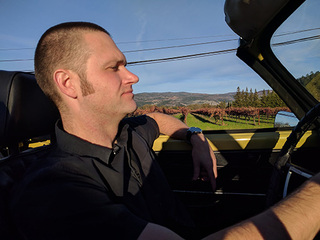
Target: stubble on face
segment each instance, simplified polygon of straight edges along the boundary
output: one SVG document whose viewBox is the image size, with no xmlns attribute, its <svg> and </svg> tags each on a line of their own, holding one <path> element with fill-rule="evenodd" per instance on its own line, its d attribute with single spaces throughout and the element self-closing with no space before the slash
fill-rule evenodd
<svg viewBox="0 0 320 240">
<path fill-rule="evenodd" d="M 91 51 L 90 51 L 88 46 L 84 38 L 84 34 L 83 32 L 82 37 L 83 50 L 82 52 L 83 56 L 82 59 L 83 59 L 78 70 L 78 75 L 80 79 L 80 87 L 83 98 L 84 97 L 94 93 L 95 91 L 93 85 L 88 81 L 87 76 L 87 64 L 88 60 L 91 55 Z"/>
<path fill-rule="evenodd" d="M 88 81 L 86 76 L 83 76 L 79 75 L 80 79 L 80 85 L 82 96 L 84 97 L 95 93 L 95 91 L 93 85 L 89 82 Z"/>
<path fill-rule="evenodd" d="M 128 70 L 124 69 L 126 64 L 126 60 L 124 56 L 116 46 L 109 36 L 99 33 L 90 33 L 85 36 L 85 40 L 88 46 L 88 50 L 91 54 L 86 63 L 86 74 L 79 76 L 81 80 L 81 90 L 84 97 L 97 92 L 97 97 L 95 97 L 97 102 L 94 106 L 96 108 L 101 105 L 101 101 L 104 97 L 105 100 L 99 112 L 106 112 L 108 109 L 108 113 L 113 116 L 120 114 L 120 115 L 132 113 L 136 110 L 137 106 L 133 96 L 131 83 L 123 85 L 123 76 L 129 74 Z M 101 92 L 106 90 L 108 97 Z"/>
</svg>

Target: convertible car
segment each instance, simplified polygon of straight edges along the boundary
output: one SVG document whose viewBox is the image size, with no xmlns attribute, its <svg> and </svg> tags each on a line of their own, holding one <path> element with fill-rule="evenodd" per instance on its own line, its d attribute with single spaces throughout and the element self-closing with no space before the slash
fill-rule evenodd
<svg viewBox="0 0 320 240">
<path fill-rule="evenodd" d="M 188 208 L 198 227 L 201 236 L 217 231 L 259 213 L 285 197 L 302 183 L 320 170 L 320 162 L 318 158 L 320 154 L 319 123 L 320 108 L 319 99 L 319 75 L 312 73 L 312 78 L 307 81 L 298 81 L 299 76 L 294 76 L 293 70 L 288 67 L 291 63 L 286 65 L 286 60 L 292 60 L 292 55 L 284 56 L 285 51 L 277 51 L 278 46 L 299 43 L 306 41 L 309 46 L 313 45 L 320 49 L 319 37 L 308 35 L 313 29 L 297 30 L 302 35 L 297 39 L 286 40 L 284 35 L 275 32 L 293 16 L 295 23 L 304 17 L 299 9 L 310 9 L 319 0 L 279 0 L 275 1 L 265 0 L 248 1 L 244 0 L 227 0 L 225 4 L 226 22 L 235 33 L 239 35 L 239 46 L 236 55 L 258 74 L 283 100 L 297 118 L 299 122 L 293 127 L 277 124 L 275 128 L 243 130 L 227 130 L 203 131 L 216 155 L 218 166 L 217 188 L 214 193 L 207 182 L 200 181 L 191 181 L 193 169 L 192 164 L 191 150 L 188 143 L 172 139 L 161 134 L 152 147 L 158 156 L 158 160 L 173 190 Z M 0 239 L 15 239 L 15 232 L 7 211 L 8 195 L 13 184 L 21 178 L 29 162 L 12 161 L 12 156 L 20 154 L 22 159 L 31 152 L 36 156 L 41 156 L 49 144 L 54 144 L 54 125 L 59 116 L 58 111 L 47 99 L 37 85 L 33 73 L 0 71 Z M 300 49 L 295 57 L 299 59 L 306 57 Z M 311 68 L 305 68 L 304 75 L 317 70 Z M 282 37 L 281 41 L 273 40 L 276 36 Z"/>
</svg>

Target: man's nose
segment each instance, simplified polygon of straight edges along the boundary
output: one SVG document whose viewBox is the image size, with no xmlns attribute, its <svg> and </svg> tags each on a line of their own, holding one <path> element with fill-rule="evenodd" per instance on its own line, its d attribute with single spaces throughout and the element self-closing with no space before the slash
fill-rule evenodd
<svg viewBox="0 0 320 240">
<path fill-rule="evenodd" d="M 139 77 L 130 71 L 126 68 L 125 69 L 125 81 L 128 83 L 134 84 L 138 82 L 139 81 Z"/>
</svg>

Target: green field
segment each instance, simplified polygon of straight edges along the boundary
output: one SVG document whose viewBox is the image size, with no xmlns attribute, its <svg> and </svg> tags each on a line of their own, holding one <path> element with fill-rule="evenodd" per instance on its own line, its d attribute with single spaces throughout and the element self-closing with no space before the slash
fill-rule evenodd
<svg viewBox="0 0 320 240">
<path fill-rule="evenodd" d="M 270 117 L 267 120 L 265 116 L 260 116 L 260 124 L 258 123 L 258 119 L 255 120 L 255 124 L 252 118 L 246 120 L 244 117 L 240 117 L 240 119 L 238 119 L 231 117 L 225 117 L 223 121 L 223 125 L 221 121 L 215 122 L 215 118 L 210 118 L 206 116 L 193 114 L 188 114 L 187 119 L 187 125 L 190 126 L 196 126 L 204 130 L 217 130 L 240 129 L 247 129 L 268 128 L 272 128 L 274 123 L 274 117 Z M 174 117 L 181 119 L 182 115 L 178 114 Z"/>
</svg>

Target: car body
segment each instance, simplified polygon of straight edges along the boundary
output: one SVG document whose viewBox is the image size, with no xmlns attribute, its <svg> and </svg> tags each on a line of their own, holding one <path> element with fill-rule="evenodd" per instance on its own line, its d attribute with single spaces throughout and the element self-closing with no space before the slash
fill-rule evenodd
<svg viewBox="0 0 320 240">
<path fill-rule="evenodd" d="M 218 168 L 217 189 L 213 193 L 208 182 L 199 181 L 191 181 L 193 168 L 190 145 L 183 141 L 171 139 L 167 136 L 161 135 L 155 142 L 153 148 L 158 156 L 158 160 L 173 190 L 188 208 L 203 236 L 236 223 L 260 212 L 279 200 L 271 201 L 269 196 L 279 194 L 270 192 L 270 187 L 278 186 L 283 194 L 283 187 L 287 185 L 286 192 L 297 187 L 299 183 L 295 181 L 284 183 L 284 179 L 274 182 L 270 181 L 272 174 L 279 168 L 277 164 L 289 137 L 296 128 L 289 126 L 275 128 L 242 130 L 217 130 L 203 131 L 214 151 L 217 159 Z M 225 5 L 226 19 L 229 25 L 240 37 L 240 45 L 237 51 L 237 56 L 262 77 L 284 101 L 296 117 L 301 120 L 319 101 L 296 80 L 275 55 L 271 46 L 271 39 L 276 29 L 305 1 L 301 0 L 261 1 L 227 0 Z M 27 123 L 13 118 L 12 123 L 8 120 L 25 100 L 21 98 L 16 102 L 10 99 L 11 94 L 4 94 L 2 100 L 0 126 L 1 124 L 0 140 L 2 159 L 0 163 L 2 167 L 10 162 L 10 155 L 19 154 L 23 150 L 49 143 L 46 138 L 38 138 L 47 129 L 51 129 L 58 115 L 54 108 L 49 115 L 38 119 L 35 128 L 29 128 Z M 288 172 L 298 172 L 304 168 L 303 176 L 304 180 L 320 170 L 320 163 L 315 156 L 319 156 L 320 150 L 319 131 L 319 122 L 316 117 L 293 146 L 293 152 L 290 161 L 299 167 L 294 170 L 285 166 L 280 166 L 285 178 Z M 16 73 L 3 71 L 0 76 L 11 79 L 6 85 L 6 90 L 11 89 L 19 78 L 29 79 L 35 83 L 34 75 L 25 73 Z M 23 112 L 24 116 L 35 115 L 33 107 L 40 103 L 36 98 L 30 107 L 17 110 Z M 19 90 L 21 95 L 26 91 L 27 87 L 23 87 Z M 53 106 L 44 104 L 41 109 L 48 109 Z M 44 123 L 48 123 L 49 127 L 40 128 Z M 19 134 L 28 129 L 26 136 Z M 38 92 L 32 96 L 38 96 L 44 97 Z M 25 139 L 27 135 L 32 141 Z"/>
</svg>

